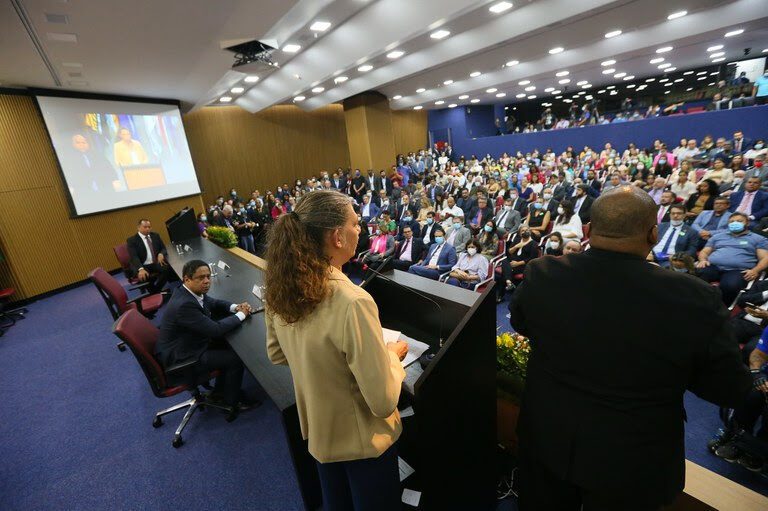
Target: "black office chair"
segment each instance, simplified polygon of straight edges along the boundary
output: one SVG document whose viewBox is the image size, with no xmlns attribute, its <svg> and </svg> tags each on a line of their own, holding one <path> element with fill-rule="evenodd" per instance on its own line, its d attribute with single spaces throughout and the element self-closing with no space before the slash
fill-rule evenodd
<svg viewBox="0 0 768 511">
<path fill-rule="evenodd" d="M 26 308 L 18 308 L 9 310 L 4 308 L 2 303 L 0 303 L 0 337 L 4 334 L 6 330 L 15 324 L 18 320 L 25 319 L 25 314 L 28 312 Z M 15 288 L 6 288 L 1 290 L 0 291 L 0 300 L 3 300 L 12 296 L 15 292 Z"/>
</svg>

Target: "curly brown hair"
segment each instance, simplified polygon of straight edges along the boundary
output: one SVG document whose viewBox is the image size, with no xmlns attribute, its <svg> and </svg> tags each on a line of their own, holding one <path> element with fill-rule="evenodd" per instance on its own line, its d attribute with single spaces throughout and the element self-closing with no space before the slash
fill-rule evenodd
<svg viewBox="0 0 768 511">
<path fill-rule="evenodd" d="M 334 190 L 312 191 L 300 199 L 292 213 L 280 216 L 269 230 L 266 256 L 267 266 L 265 281 L 265 296 L 269 314 L 276 314 L 287 324 L 296 323 L 312 312 L 328 293 L 328 272 L 331 260 L 325 255 L 325 240 L 329 231 L 342 228 L 347 221 L 348 209 L 351 203 L 350 198 Z"/>
</svg>

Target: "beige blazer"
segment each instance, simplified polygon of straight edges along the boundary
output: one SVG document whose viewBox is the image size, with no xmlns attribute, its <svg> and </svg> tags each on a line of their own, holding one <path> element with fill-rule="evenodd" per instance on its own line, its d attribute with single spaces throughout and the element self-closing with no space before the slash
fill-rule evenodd
<svg viewBox="0 0 768 511">
<path fill-rule="evenodd" d="M 120 166 L 128 166 L 147 163 L 148 159 L 147 155 L 142 145 L 136 140 L 132 140 L 131 145 L 129 146 L 120 141 L 114 144 L 114 154 L 115 162 Z M 136 156 L 136 161 L 133 160 L 132 151 Z"/>
<path fill-rule="evenodd" d="M 332 268 L 329 278 L 330 295 L 309 315 L 293 325 L 287 325 L 276 315 L 266 314 L 268 356 L 274 364 L 286 364 L 291 368 L 302 434 L 309 444 L 309 452 L 321 463 L 344 461 L 377 457 L 385 451 L 399 438 L 402 427 L 397 405 L 405 372 L 396 354 L 385 348 L 377 306 L 369 293 L 354 284 L 339 270 Z"/>
</svg>

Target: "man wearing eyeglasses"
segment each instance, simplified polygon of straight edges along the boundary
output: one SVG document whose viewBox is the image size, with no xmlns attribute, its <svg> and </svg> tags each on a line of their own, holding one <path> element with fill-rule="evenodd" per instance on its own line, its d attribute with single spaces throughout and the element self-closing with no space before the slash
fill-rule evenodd
<svg viewBox="0 0 768 511">
<path fill-rule="evenodd" d="M 243 363 L 224 338 L 225 334 L 236 328 L 254 312 L 247 302 L 235 304 L 207 296 L 211 283 L 211 273 L 207 262 L 193 259 L 185 264 L 182 271 L 183 285 L 176 289 L 165 308 L 156 349 L 156 357 L 165 368 L 193 360 L 198 362 L 197 374 L 201 377 L 195 382 L 184 382 L 193 384 L 206 379 L 211 371 L 219 370 L 214 390 L 206 399 L 244 409 L 247 404 L 242 398 L 240 390 L 244 368 Z"/>
</svg>

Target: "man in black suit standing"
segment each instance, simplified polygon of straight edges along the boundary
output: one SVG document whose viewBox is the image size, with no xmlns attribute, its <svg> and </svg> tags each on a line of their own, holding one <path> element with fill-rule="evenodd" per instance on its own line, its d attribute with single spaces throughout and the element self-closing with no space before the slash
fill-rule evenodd
<svg viewBox="0 0 768 511">
<path fill-rule="evenodd" d="M 636 187 L 621 187 L 606 193 L 594 203 L 589 251 L 557 258 L 543 257 L 530 262 L 510 304 L 511 322 L 516 331 L 530 338 L 532 348 L 518 427 L 520 458 L 520 510 L 600 510 L 654 510 L 669 503 L 683 490 L 685 473 L 683 394 L 688 390 L 720 406 L 735 407 L 750 389 L 753 380 L 741 361 L 737 344 L 733 340 L 728 311 L 724 306 L 718 289 L 685 274 L 664 270 L 644 259 L 658 240 L 655 203 L 648 194 Z M 643 320 L 628 320 L 624 314 L 605 314 L 621 303 L 645 303 Z M 589 307 L 573 307 L 573 296 L 579 296 Z M 671 312 L 686 321 L 666 321 Z M 552 321 L 552 311 L 556 311 L 558 321 Z M 562 324 L 577 326 L 563 330 Z"/>
<path fill-rule="evenodd" d="M 415 237 L 412 228 L 407 225 L 400 230 L 403 237 L 394 255 L 393 263 L 395 269 L 406 271 L 414 264 L 420 262 L 424 255 L 425 247 L 423 240 L 419 237 Z"/>
<path fill-rule="evenodd" d="M 376 178 L 375 187 L 377 192 L 384 190 L 386 196 L 391 196 L 393 188 L 392 180 L 386 175 L 386 171 L 382 169 L 379 173 L 379 177 Z"/>
<path fill-rule="evenodd" d="M 65 157 L 69 164 L 65 166 L 67 183 L 71 190 L 73 196 L 80 193 L 96 194 L 111 193 L 115 191 L 116 183 L 119 187 L 119 179 L 114 167 L 99 150 L 92 150 L 86 137 L 81 134 L 77 134 L 72 137 L 72 149 L 66 152 Z"/>
<path fill-rule="evenodd" d="M 183 285 L 176 289 L 165 308 L 156 349 L 156 357 L 165 368 L 196 359 L 200 364 L 198 372 L 202 377 L 215 370 L 221 371 L 216 380 L 215 389 L 207 398 L 231 406 L 241 403 L 240 390 L 244 368 L 240 359 L 223 338 L 226 333 L 236 328 L 254 312 L 249 303 L 234 304 L 206 296 L 211 284 L 209 264 L 201 260 L 191 260 L 183 266 Z"/>
<path fill-rule="evenodd" d="M 167 261 L 167 250 L 160 236 L 156 233 L 152 232 L 151 223 L 148 219 L 140 219 L 138 225 L 138 232 L 126 240 L 127 247 L 130 258 L 130 264 L 133 275 L 143 282 L 148 280 L 151 274 L 157 275 L 149 286 L 151 291 L 158 292 L 162 290 L 164 285 L 169 279 L 172 271 Z"/>
</svg>

